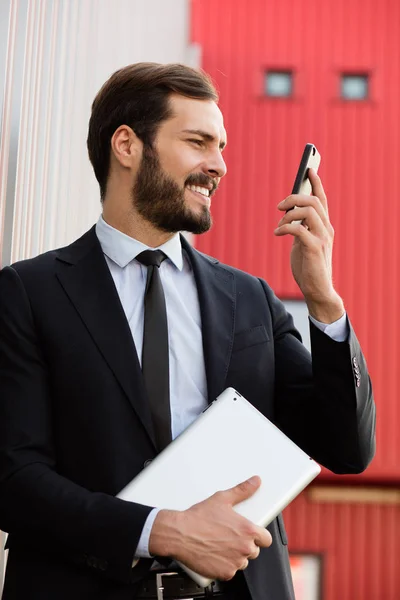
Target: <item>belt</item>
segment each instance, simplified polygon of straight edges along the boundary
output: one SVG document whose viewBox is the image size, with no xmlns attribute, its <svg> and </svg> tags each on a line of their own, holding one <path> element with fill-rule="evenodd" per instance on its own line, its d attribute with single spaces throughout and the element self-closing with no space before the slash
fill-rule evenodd
<svg viewBox="0 0 400 600">
<path fill-rule="evenodd" d="M 135 596 L 138 600 L 151 598 L 159 600 L 194 598 L 204 598 L 221 596 L 223 591 L 221 582 L 214 582 L 206 588 L 203 588 L 194 582 L 189 576 L 182 572 L 170 571 L 152 571 L 142 582 Z"/>
</svg>

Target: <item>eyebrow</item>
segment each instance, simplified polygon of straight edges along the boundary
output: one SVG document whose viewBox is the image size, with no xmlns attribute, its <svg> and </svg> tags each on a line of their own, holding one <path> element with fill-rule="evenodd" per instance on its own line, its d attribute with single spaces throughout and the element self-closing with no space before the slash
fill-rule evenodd
<svg viewBox="0 0 400 600">
<path fill-rule="evenodd" d="M 183 133 L 198 135 L 204 139 L 209 142 L 215 142 L 216 138 L 211 134 L 201 130 L 183 130 Z M 219 146 L 219 147 L 222 151 L 226 146 L 226 142 L 221 142 Z"/>
</svg>

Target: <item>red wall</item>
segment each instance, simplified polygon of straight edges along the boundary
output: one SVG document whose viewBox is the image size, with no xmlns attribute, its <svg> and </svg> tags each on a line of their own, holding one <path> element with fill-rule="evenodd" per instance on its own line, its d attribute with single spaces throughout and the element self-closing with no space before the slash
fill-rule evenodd
<svg viewBox="0 0 400 600">
<path fill-rule="evenodd" d="M 307 490 L 293 502 L 285 511 L 285 521 L 289 536 L 289 547 L 291 551 L 314 552 L 322 554 L 323 559 L 322 596 L 323 600 L 400 600 L 400 571 L 399 567 L 400 545 L 400 505 L 318 503 L 309 501 Z"/>
<path fill-rule="evenodd" d="M 199 248 L 225 262 L 266 278 L 280 297 L 300 297 L 291 275 L 289 264 L 290 241 L 275 238 L 273 232 L 279 217 L 276 206 L 290 191 L 305 142 L 315 142 L 322 156 L 321 173 L 329 199 L 331 219 L 336 231 L 334 262 L 334 276 L 337 289 L 341 293 L 368 360 L 378 408 L 378 449 L 376 459 L 362 477 L 366 480 L 400 481 L 399 337 L 400 327 L 400 250 L 398 236 L 400 215 L 400 0 L 334 0 L 192 0 L 192 40 L 202 46 L 202 65 L 213 77 L 219 89 L 228 135 L 227 159 L 228 174 L 213 202 L 214 228 L 195 242 Z M 263 73 L 266 68 L 294 70 L 295 90 L 293 99 L 267 99 L 262 92 Z M 344 102 L 339 97 L 339 76 L 342 71 L 370 72 L 371 99 L 361 102 Z"/>
</svg>

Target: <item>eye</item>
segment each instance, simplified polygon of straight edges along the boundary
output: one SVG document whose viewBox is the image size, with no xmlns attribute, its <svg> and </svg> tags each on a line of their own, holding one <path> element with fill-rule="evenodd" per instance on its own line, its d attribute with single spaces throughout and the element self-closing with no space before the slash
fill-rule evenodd
<svg viewBox="0 0 400 600">
<path fill-rule="evenodd" d="M 189 139 L 188 141 L 199 146 L 200 147 L 202 147 L 204 145 L 204 141 L 199 139 Z"/>
</svg>

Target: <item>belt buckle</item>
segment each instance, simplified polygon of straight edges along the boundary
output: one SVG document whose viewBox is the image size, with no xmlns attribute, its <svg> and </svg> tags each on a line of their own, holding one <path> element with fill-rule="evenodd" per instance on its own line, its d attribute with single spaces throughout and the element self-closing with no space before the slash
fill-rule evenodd
<svg viewBox="0 0 400 600">
<path fill-rule="evenodd" d="M 164 572 L 162 573 L 156 573 L 156 578 L 157 596 L 157 600 L 164 600 L 164 594 L 163 596 L 164 587 L 162 583 L 162 578 L 179 574 L 176 572 Z"/>
</svg>

